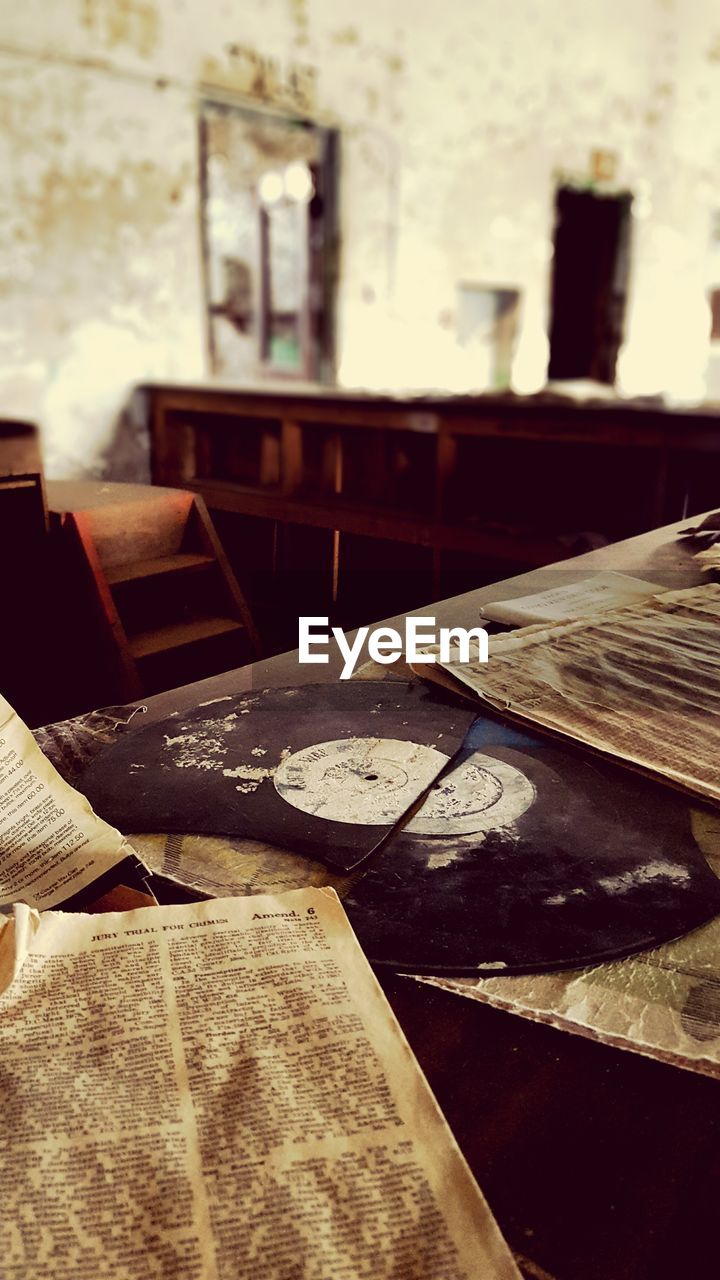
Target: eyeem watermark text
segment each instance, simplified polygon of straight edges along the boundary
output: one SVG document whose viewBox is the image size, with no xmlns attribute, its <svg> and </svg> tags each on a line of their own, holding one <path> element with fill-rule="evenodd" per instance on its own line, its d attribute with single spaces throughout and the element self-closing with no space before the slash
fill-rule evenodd
<svg viewBox="0 0 720 1280">
<path fill-rule="evenodd" d="M 340 651 L 344 663 L 340 678 L 344 680 L 351 677 L 366 643 L 369 658 L 378 663 L 389 665 L 402 656 L 408 663 L 416 664 L 455 661 L 464 662 L 477 661 L 483 663 L 488 661 L 488 637 L 485 628 L 437 628 L 436 619 L 430 616 L 406 617 L 404 635 L 394 628 L 384 627 L 370 628 L 366 626 L 360 627 L 351 643 L 340 627 L 328 628 L 329 617 L 303 616 L 299 618 L 299 662 L 306 664 L 327 664 L 329 660 L 329 646 L 333 640 Z M 431 646 L 438 652 L 423 652 Z"/>
</svg>

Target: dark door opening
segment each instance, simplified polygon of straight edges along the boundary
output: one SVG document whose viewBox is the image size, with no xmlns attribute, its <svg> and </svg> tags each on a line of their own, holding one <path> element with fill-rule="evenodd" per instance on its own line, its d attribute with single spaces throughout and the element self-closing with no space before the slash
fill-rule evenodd
<svg viewBox="0 0 720 1280">
<path fill-rule="evenodd" d="M 610 384 L 614 382 L 617 356 L 622 341 L 629 269 L 631 194 L 603 195 L 562 185 L 557 192 L 551 308 L 549 380 L 588 379 Z"/>
</svg>

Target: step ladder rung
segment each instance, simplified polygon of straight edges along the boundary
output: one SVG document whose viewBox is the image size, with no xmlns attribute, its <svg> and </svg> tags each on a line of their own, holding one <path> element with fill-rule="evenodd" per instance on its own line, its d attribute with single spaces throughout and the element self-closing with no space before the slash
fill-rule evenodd
<svg viewBox="0 0 720 1280">
<path fill-rule="evenodd" d="M 158 557 L 113 566 L 105 568 L 105 576 L 108 583 L 113 586 L 156 577 L 199 571 L 217 563 L 213 556 L 192 553 L 179 553 L 175 555 Z"/>
<path fill-rule="evenodd" d="M 133 658 L 137 660 L 179 648 L 221 635 L 244 630 L 242 623 L 235 619 L 219 616 L 194 618 L 136 633 L 128 636 L 129 647 Z"/>
</svg>

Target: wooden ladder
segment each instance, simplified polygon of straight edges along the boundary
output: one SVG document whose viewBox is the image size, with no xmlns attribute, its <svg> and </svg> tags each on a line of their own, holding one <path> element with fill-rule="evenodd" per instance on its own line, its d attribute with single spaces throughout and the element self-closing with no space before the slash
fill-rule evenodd
<svg viewBox="0 0 720 1280">
<path fill-rule="evenodd" d="M 232 668 L 260 656 L 260 642 L 249 608 L 230 566 L 202 497 L 185 491 L 141 485 L 87 482 L 48 482 L 48 503 L 51 515 L 61 526 L 68 556 L 73 560 L 97 632 L 96 661 L 105 671 L 107 699 L 133 700 Z"/>
</svg>

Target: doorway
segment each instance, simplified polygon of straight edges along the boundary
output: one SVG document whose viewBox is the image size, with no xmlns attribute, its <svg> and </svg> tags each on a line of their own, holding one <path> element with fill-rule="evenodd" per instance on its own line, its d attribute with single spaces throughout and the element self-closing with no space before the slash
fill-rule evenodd
<svg viewBox="0 0 720 1280">
<path fill-rule="evenodd" d="M 554 259 L 551 298 L 550 353 L 548 376 L 550 380 L 589 379 L 613 385 L 618 352 L 623 338 L 629 271 L 631 214 L 632 197 L 630 193 L 606 194 L 565 185 L 557 189 L 555 209 Z"/>
</svg>

